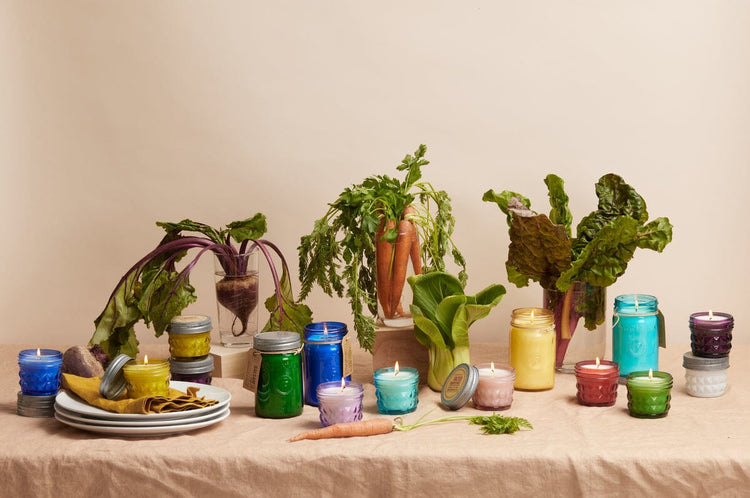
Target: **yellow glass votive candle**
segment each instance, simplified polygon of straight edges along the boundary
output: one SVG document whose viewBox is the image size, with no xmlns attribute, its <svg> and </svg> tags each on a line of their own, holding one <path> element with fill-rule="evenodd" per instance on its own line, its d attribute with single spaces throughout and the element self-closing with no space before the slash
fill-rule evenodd
<svg viewBox="0 0 750 498">
<path fill-rule="evenodd" d="M 555 332 L 554 315 L 552 311 L 541 308 L 520 308 L 512 312 L 510 336 L 510 364 L 515 369 L 516 375 L 514 385 L 515 389 L 533 391 L 550 389 L 554 387 L 555 364 Z"/>
<path fill-rule="evenodd" d="M 148 396 L 167 396 L 169 392 L 170 373 L 169 364 L 166 359 L 155 359 L 149 360 L 146 355 L 143 360 L 131 360 L 123 366 L 123 372 L 124 373 L 128 398 L 138 398 Z"/>
</svg>

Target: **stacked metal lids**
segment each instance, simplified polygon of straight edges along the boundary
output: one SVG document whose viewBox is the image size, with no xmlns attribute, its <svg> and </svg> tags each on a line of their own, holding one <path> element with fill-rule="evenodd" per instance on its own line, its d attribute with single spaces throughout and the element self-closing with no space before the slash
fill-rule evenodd
<svg viewBox="0 0 750 498">
<path fill-rule="evenodd" d="M 55 411 L 54 406 L 56 394 L 48 395 L 26 395 L 19 391 L 18 393 L 17 410 L 18 415 L 29 417 L 54 417 Z"/>
</svg>

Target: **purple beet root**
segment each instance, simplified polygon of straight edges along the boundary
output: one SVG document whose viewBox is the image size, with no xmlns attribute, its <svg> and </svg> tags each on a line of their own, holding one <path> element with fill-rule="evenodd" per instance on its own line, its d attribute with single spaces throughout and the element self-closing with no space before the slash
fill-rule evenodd
<svg viewBox="0 0 750 498">
<path fill-rule="evenodd" d="M 257 305 L 258 301 L 258 280 L 256 276 L 252 275 L 244 275 L 242 276 L 225 276 L 216 283 L 216 289 L 217 301 L 239 319 L 242 326 L 240 333 L 235 333 L 233 328 L 233 335 L 238 336 L 244 334 L 247 329 L 247 323 L 250 315 Z"/>
</svg>

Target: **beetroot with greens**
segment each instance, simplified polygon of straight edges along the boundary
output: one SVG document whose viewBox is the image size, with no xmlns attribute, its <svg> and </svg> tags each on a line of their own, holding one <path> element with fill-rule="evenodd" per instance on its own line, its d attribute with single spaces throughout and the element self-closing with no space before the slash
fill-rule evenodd
<svg viewBox="0 0 750 498">
<path fill-rule="evenodd" d="M 105 308 L 95 321 L 96 329 L 89 343 L 99 345 L 111 358 L 122 352 L 134 357 L 138 351 L 134 325 L 142 319 L 147 326 L 153 325 L 156 337 L 161 336 L 173 318 L 197 299 L 194 288 L 189 282 L 189 274 L 203 254 L 214 253 L 226 275 L 217 284 L 217 300 L 235 315 L 241 324 L 241 332 L 246 330 L 248 317 L 257 305 L 257 276 L 241 276 L 247 260 L 238 256 L 259 249 L 269 266 L 276 292 L 263 303 L 271 315 L 263 330 L 284 330 L 302 332 L 305 325 L 313 320 L 309 307 L 294 301 L 286 260 L 276 245 L 260 238 L 266 231 L 266 219 L 260 212 L 251 218 L 233 222 L 218 230 L 207 225 L 186 219 L 178 223 L 157 222 L 167 233 L 157 246 L 128 270 L 112 292 Z M 175 264 L 195 248 L 197 252 L 179 271 Z M 276 254 L 281 261 L 282 273 L 280 278 L 272 254 Z M 183 232 L 197 232 L 199 235 L 183 235 Z"/>
</svg>

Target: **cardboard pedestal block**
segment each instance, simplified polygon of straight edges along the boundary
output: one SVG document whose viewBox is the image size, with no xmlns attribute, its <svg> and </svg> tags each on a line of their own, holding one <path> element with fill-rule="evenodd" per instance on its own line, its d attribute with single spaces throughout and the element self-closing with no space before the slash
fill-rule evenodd
<svg viewBox="0 0 750 498">
<path fill-rule="evenodd" d="M 214 365 L 213 376 L 220 378 L 231 378 L 244 379 L 247 367 L 249 347 L 227 347 L 216 344 L 211 344 L 210 353 L 214 360 Z"/>
<path fill-rule="evenodd" d="M 419 371 L 420 384 L 426 384 L 429 361 L 428 350 L 418 342 L 414 335 L 413 326 L 398 328 L 382 326 L 377 327 L 375 341 L 373 347 L 373 371 L 385 367 L 393 367 L 397 360 L 402 368 L 406 366 L 415 368 Z"/>
</svg>

